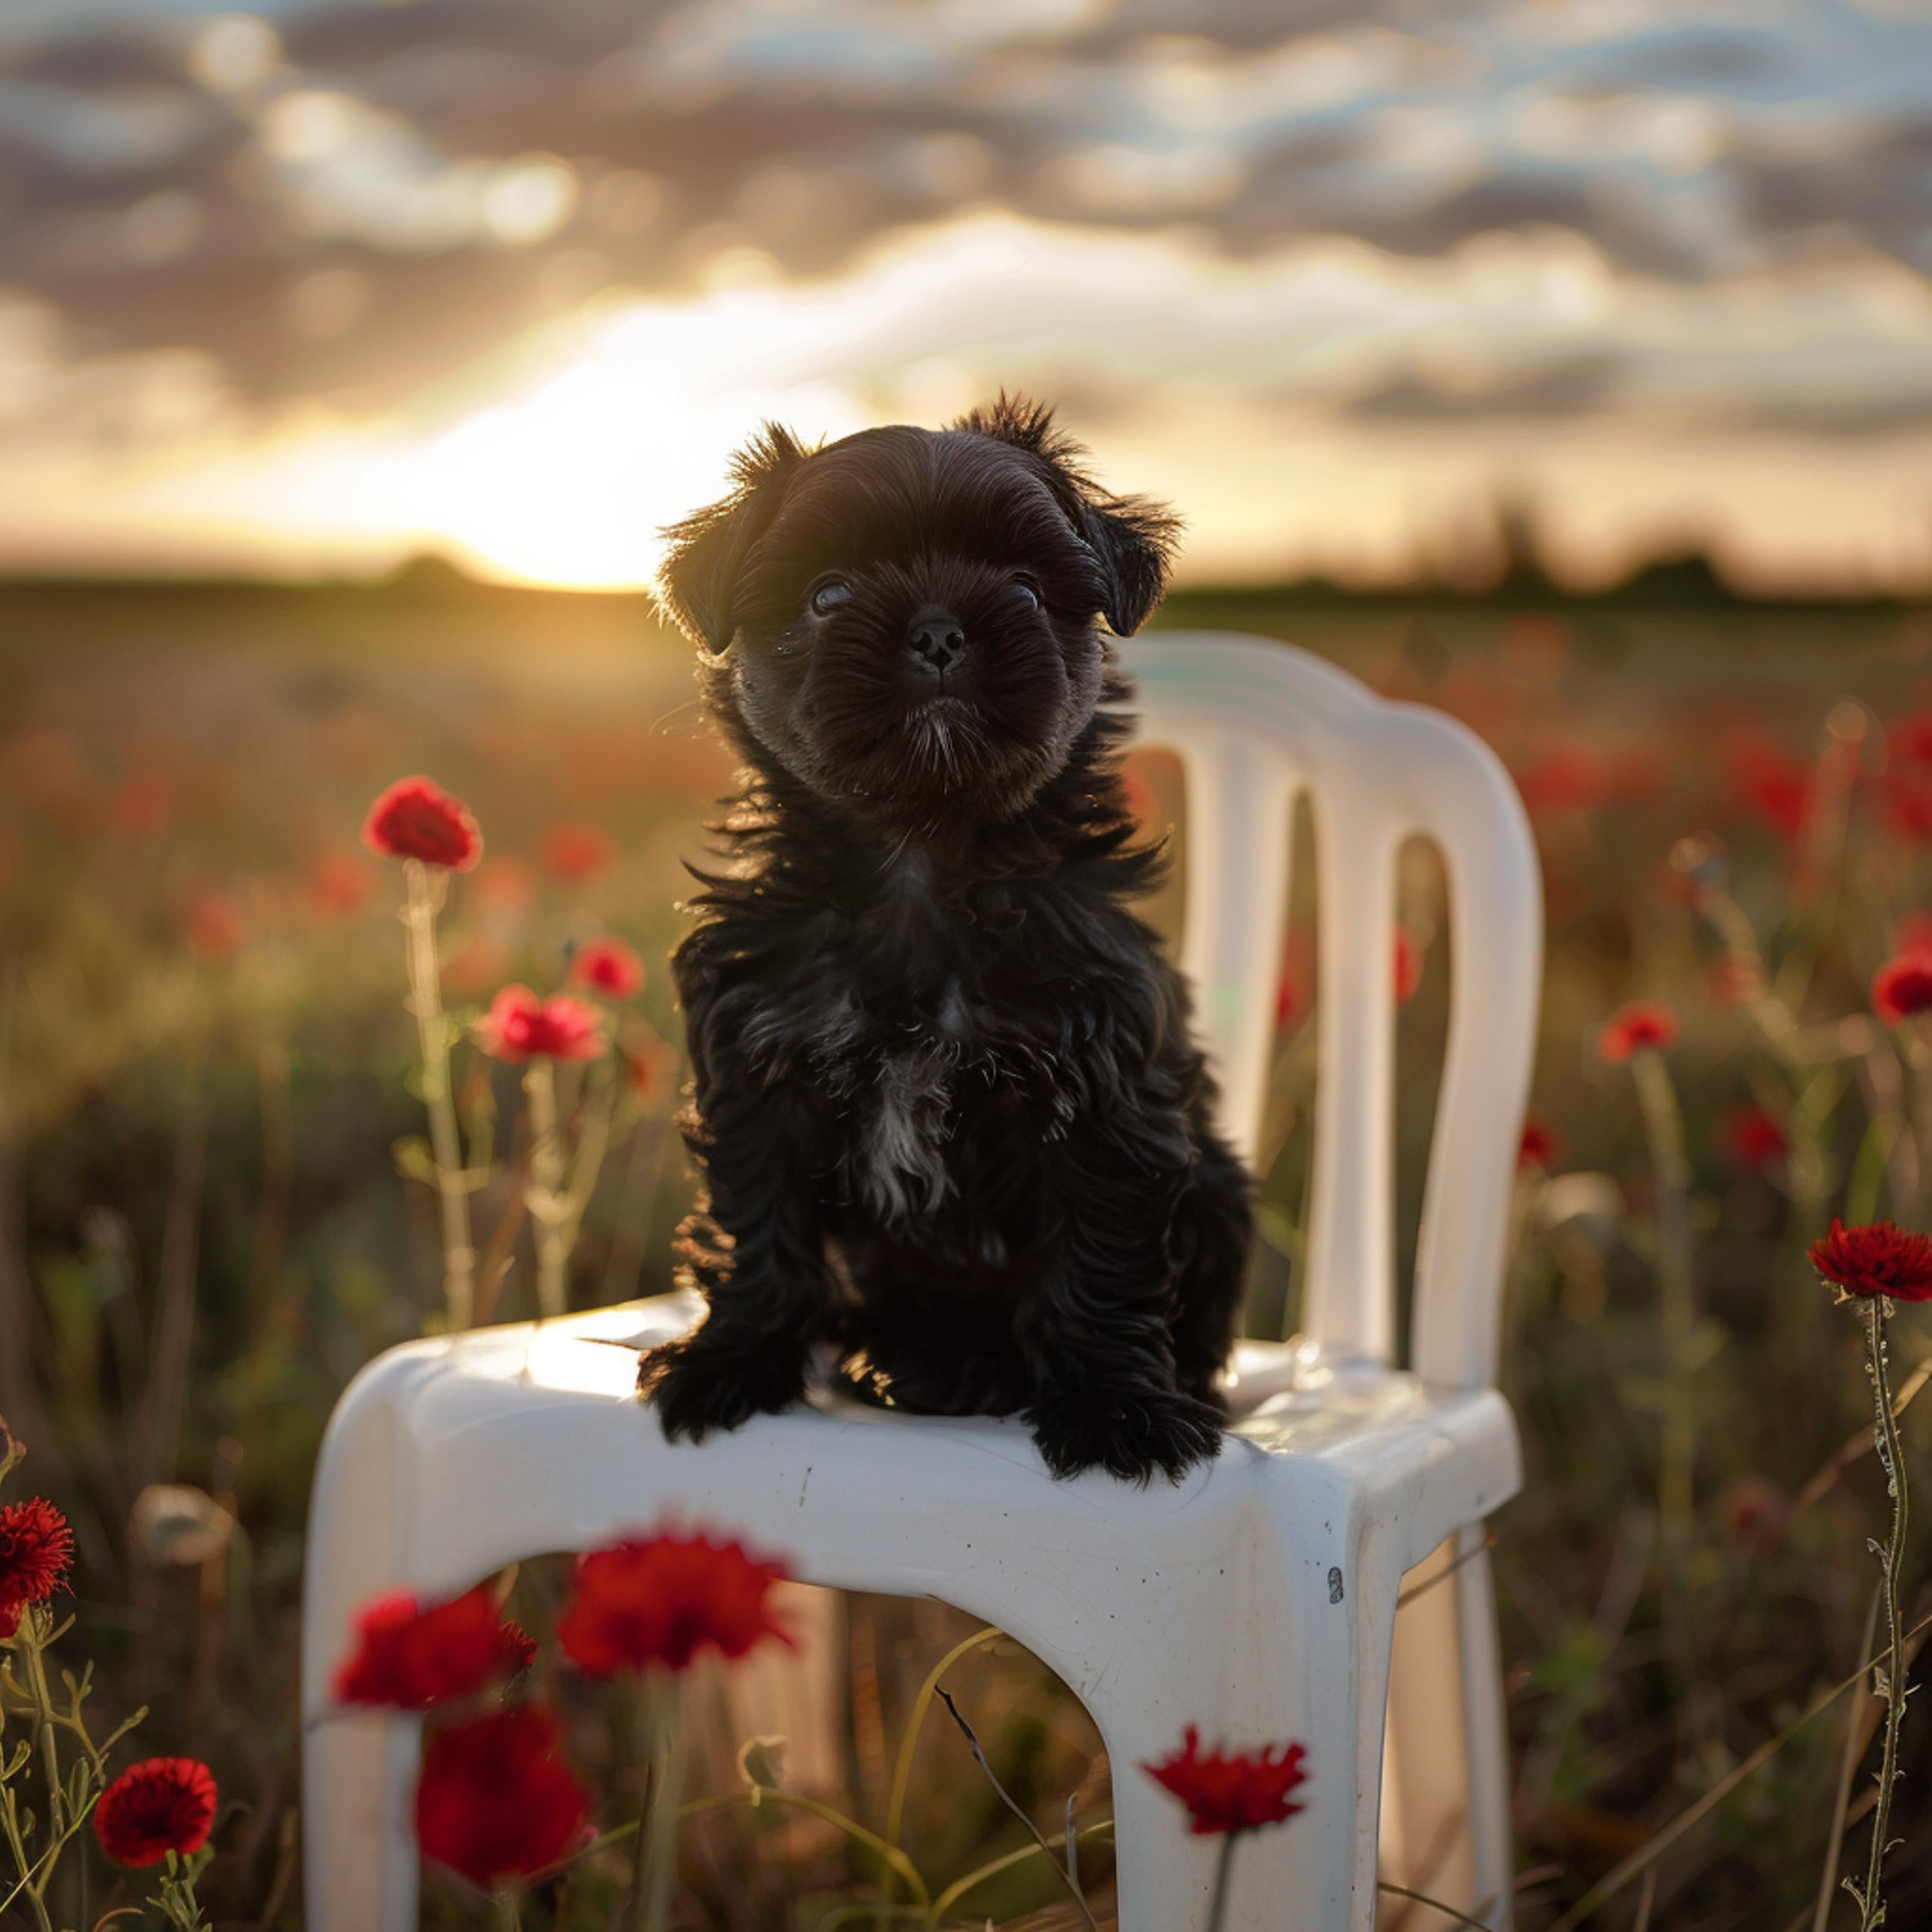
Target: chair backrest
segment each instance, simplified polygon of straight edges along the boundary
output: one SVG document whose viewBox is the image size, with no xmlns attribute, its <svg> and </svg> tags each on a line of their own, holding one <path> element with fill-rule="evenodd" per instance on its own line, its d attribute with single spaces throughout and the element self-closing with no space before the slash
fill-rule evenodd
<svg viewBox="0 0 1932 1932">
<path fill-rule="evenodd" d="M 1200 1028 L 1222 1089 L 1224 1129 L 1245 1156 L 1255 1151 L 1266 1103 L 1286 918 L 1291 827 L 1297 795 L 1310 796 L 1319 892 L 1318 1084 L 1303 1331 L 1343 1356 L 1391 1362 L 1396 1337 L 1394 1147 L 1396 863 L 1403 841 L 1420 833 L 1440 847 L 1448 877 L 1452 986 L 1449 1031 L 1416 1258 L 1411 1366 L 1427 1381 L 1467 1388 L 1493 1384 L 1510 1201 L 1535 1040 L 1541 961 L 1541 892 L 1535 850 L 1520 800 L 1498 759 L 1472 732 L 1439 712 L 1387 700 L 1312 654 L 1271 640 L 1230 633 L 1161 632 L 1124 645 L 1121 661 L 1139 682 L 1142 740 L 1176 750 L 1185 769 L 1188 848 L 1182 961 L 1195 986 Z"/>
</svg>

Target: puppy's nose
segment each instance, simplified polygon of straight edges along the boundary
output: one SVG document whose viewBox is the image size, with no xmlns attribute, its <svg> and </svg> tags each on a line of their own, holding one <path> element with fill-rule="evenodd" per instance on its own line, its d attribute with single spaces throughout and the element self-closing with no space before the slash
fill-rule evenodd
<svg viewBox="0 0 1932 1932">
<path fill-rule="evenodd" d="M 950 611 L 928 608 L 916 615 L 908 628 L 908 645 L 914 656 L 932 671 L 942 674 L 964 651 L 966 640 L 959 620 Z"/>
</svg>

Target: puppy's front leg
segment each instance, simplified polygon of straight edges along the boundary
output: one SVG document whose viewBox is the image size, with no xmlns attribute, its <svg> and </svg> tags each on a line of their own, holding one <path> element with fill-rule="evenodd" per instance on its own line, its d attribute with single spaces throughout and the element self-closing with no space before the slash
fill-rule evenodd
<svg viewBox="0 0 1932 1932">
<path fill-rule="evenodd" d="M 686 1276 L 706 1295 L 707 1319 L 688 1336 L 647 1353 L 640 1366 L 639 1389 L 652 1400 L 666 1438 L 700 1440 L 710 1430 L 734 1429 L 756 1413 L 779 1411 L 802 1397 L 808 1346 L 824 1305 L 826 1266 L 806 1111 L 796 1096 L 754 1082 L 742 1068 L 728 1067 L 720 1080 L 708 1081 L 700 1118 L 686 1126 L 686 1141 L 707 1180 L 708 1198 L 682 1232 Z"/>
<path fill-rule="evenodd" d="M 1186 1178 L 1192 1151 L 1141 1119 L 1102 1128 L 1082 1123 L 1046 1150 L 1050 1220 L 1045 1269 L 1018 1317 L 1018 1331 L 1035 1393 L 1026 1415 L 1043 1457 L 1057 1478 L 1098 1467 L 1144 1484 L 1158 1471 L 1178 1482 L 1190 1468 L 1220 1453 L 1222 1412 L 1179 1386 L 1170 1334 L 1174 1298 L 1168 1243 L 1170 1219 Z"/>
</svg>

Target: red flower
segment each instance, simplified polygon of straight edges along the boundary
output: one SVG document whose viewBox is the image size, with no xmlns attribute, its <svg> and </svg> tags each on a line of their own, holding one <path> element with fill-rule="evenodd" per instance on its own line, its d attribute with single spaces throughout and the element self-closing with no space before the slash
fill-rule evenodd
<svg viewBox="0 0 1932 1932">
<path fill-rule="evenodd" d="M 1932 764 L 1932 713 L 1920 712 L 1912 714 L 1890 728 L 1887 735 L 1889 749 L 1894 759 L 1902 764 Z"/>
<path fill-rule="evenodd" d="M 159 1757 L 136 1763 L 120 1774 L 103 1792 L 93 1812 L 93 1826 L 103 1850 L 110 1859 L 124 1866 L 139 1868 L 158 1864 L 170 1851 L 186 1858 L 203 1847 L 210 1835 L 218 1808 L 216 1781 L 206 1766 L 188 1757 Z"/>
<path fill-rule="evenodd" d="M 25 1606 L 16 1604 L 0 1603 L 0 1643 L 9 1641 L 17 1634 Z"/>
<path fill-rule="evenodd" d="M 1300 1024 L 1312 1009 L 1316 980 L 1316 962 L 1312 934 L 1301 928 L 1289 932 L 1283 944 L 1276 992 L 1276 1022 L 1277 1031 L 1284 1034 Z"/>
<path fill-rule="evenodd" d="M 1768 743 L 1754 743 L 1742 747 L 1733 758 L 1734 784 L 1742 802 L 1766 820 L 1786 841 L 1795 842 L 1802 835 L 1809 813 L 1814 778 L 1812 767 Z"/>
<path fill-rule="evenodd" d="M 1610 789 L 1604 762 L 1586 747 L 1561 745 L 1552 748 L 1517 777 L 1518 787 L 1527 809 L 1534 817 L 1557 812 L 1592 811 L 1607 801 Z"/>
<path fill-rule="evenodd" d="M 310 876 L 308 884 L 310 903 L 316 912 L 328 916 L 348 915 L 360 909 L 368 896 L 371 883 L 364 863 L 346 852 L 328 854 L 317 862 Z"/>
<path fill-rule="evenodd" d="M 1893 935 L 1895 950 L 1900 954 L 1922 956 L 1932 955 L 1932 911 L 1918 910 L 1904 914 L 1894 926 Z"/>
<path fill-rule="evenodd" d="M 1904 1231 L 1888 1222 L 1847 1228 L 1835 1218 L 1828 1234 L 1808 1248 L 1808 1256 L 1820 1276 L 1838 1287 L 1844 1296 L 1867 1298 L 1884 1296 L 1895 1300 L 1917 1303 L 1932 1300 L 1932 1238 Z"/>
<path fill-rule="evenodd" d="M 1719 1512 L 1730 1541 L 1741 1550 L 1762 1555 L 1774 1549 L 1783 1533 L 1789 1511 L 1786 1498 L 1777 1485 L 1761 1477 L 1748 1476 L 1730 1484 L 1719 1497 Z"/>
<path fill-rule="evenodd" d="M 1923 769 L 1895 771 L 1886 778 L 1880 796 L 1883 809 L 1894 831 L 1903 838 L 1919 842 L 1932 838 L 1932 782 Z"/>
<path fill-rule="evenodd" d="M 1562 1137 L 1552 1124 L 1540 1115 L 1532 1114 L 1525 1121 L 1520 1142 L 1517 1164 L 1520 1169 L 1538 1169 L 1546 1172 L 1561 1162 L 1563 1155 Z"/>
<path fill-rule="evenodd" d="M 190 950 L 203 959 L 218 960 L 230 958 L 239 950 L 244 934 L 241 916 L 232 901 L 220 892 L 206 892 L 198 894 L 189 904 L 184 922 Z"/>
<path fill-rule="evenodd" d="M 1886 962 L 1874 976 L 1870 989 L 1872 1004 L 1880 1018 L 1894 1025 L 1932 1010 L 1932 957 L 1922 954 L 1903 954 Z"/>
<path fill-rule="evenodd" d="M 1284 1821 L 1306 1808 L 1291 1796 L 1306 1779 L 1305 1747 L 1296 1742 L 1245 1755 L 1200 1754 L 1197 1727 L 1190 1725 L 1184 1733 L 1183 1750 L 1164 1761 L 1140 1767 L 1187 1807 L 1194 1835 L 1216 1835 L 1251 1830 Z"/>
<path fill-rule="evenodd" d="M 23 1605 L 45 1600 L 64 1586 L 73 1558 L 74 1540 L 71 1529 L 59 1510 L 42 1498 L 33 1497 L 0 1507 L 0 1609 L 17 1610 Z"/>
<path fill-rule="evenodd" d="M 362 829 L 362 842 L 370 850 L 388 856 L 416 860 L 428 865 L 460 872 L 473 869 L 482 854 L 482 839 L 478 825 L 466 806 L 422 776 L 400 779 L 381 794 L 371 806 Z"/>
<path fill-rule="evenodd" d="M 555 1715 L 540 1706 L 520 1705 L 433 1733 L 428 1742 L 415 1803 L 415 1827 L 422 1852 L 484 1888 L 504 1879 L 528 1880 L 560 1862 L 583 1842 L 589 1810 L 589 1796 L 560 1756 L 561 1730 Z"/>
<path fill-rule="evenodd" d="M 339 1702 L 421 1712 L 474 1691 L 493 1679 L 526 1669 L 535 1657 L 535 1646 L 517 1624 L 500 1619 L 494 1601 L 480 1586 L 454 1600 L 423 1607 L 414 1594 L 405 1592 L 380 1597 L 364 1606 L 354 1621 L 358 1648 L 338 1666 L 332 1693 Z"/>
<path fill-rule="evenodd" d="M 572 1594 L 556 1622 L 556 1636 L 563 1650 L 579 1669 L 591 1676 L 608 1677 L 623 1669 L 657 1666 L 682 1672 L 707 1645 L 729 1660 L 740 1658 L 767 1637 L 793 1646 L 794 1638 L 772 1616 L 769 1592 L 788 1573 L 781 1562 L 754 1558 L 737 1541 L 662 1532 L 646 1538 L 623 1540 L 579 1557 L 574 1570 Z"/>
<path fill-rule="evenodd" d="M 536 892 L 535 871 L 526 861 L 511 855 L 494 859 L 479 874 L 474 888 L 478 902 L 486 907 L 513 912 L 527 905 Z"/>
<path fill-rule="evenodd" d="M 1678 1024 L 1672 1010 L 1659 1003 L 1640 1001 L 1630 1003 L 1616 1012 L 1600 1035 L 1598 1045 L 1600 1057 L 1609 1064 L 1624 1064 L 1638 1050 L 1666 1050 L 1678 1038 Z"/>
<path fill-rule="evenodd" d="M 1405 927 L 1398 925 L 1394 931 L 1394 980 L 1396 1002 L 1405 1003 L 1418 991 L 1422 976 L 1424 955 Z"/>
<path fill-rule="evenodd" d="M 1759 1172 L 1783 1160 L 1788 1152 L 1788 1139 L 1782 1124 L 1762 1107 L 1752 1103 L 1736 1108 L 1726 1116 L 1720 1131 L 1720 1144 L 1727 1158 L 1738 1168 Z"/>
<path fill-rule="evenodd" d="M 663 1097 L 676 1066 L 676 1055 L 655 1031 L 646 1029 L 634 1045 L 626 1044 L 621 1052 L 625 1078 L 634 1096 L 648 1104 L 654 1104 Z"/>
<path fill-rule="evenodd" d="M 513 984 L 501 989 L 476 1029 L 479 1042 L 490 1055 L 508 1062 L 524 1062 L 538 1057 L 576 1061 L 597 1058 L 604 1048 L 601 1017 L 596 1010 L 569 996 L 560 994 L 542 999 L 525 985 Z"/>
<path fill-rule="evenodd" d="M 544 836 L 541 848 L 544 866 L 556 877 L 569 881 L 583 878 L 607 868 L 616 854 L 614 842 L 601 828 L 586 822 L 572 820 L 555 824 Z"/>
<path fill-rule="evenodd" d="M 644 986 L 644 969 L 635 951 L 623 940 L 608 936 L 590 940 L 577 949 L 572 958 L 570 976 L 574 982 L 613 998 L 624 999 L 634 995 Z"/>
<path fill-rule="evenodd" d="M 156 832 L 165 827 L 172 813 L 173 794 L 166 779 L 155 774 L 130 776 L 112 794 L 110 803 L 110 814 L 116 829 L 129 834 L 139 835 Z"/>
</svg>

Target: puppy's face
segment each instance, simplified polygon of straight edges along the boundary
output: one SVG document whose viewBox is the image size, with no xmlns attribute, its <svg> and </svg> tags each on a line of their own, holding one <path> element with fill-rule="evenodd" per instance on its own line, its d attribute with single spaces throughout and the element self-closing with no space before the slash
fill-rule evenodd
<svg viewBox="0 0 1932 1932">
<path fill-rule="evenodd" d="M 706 692 L 774 761 L 821 796 L 868 808 L 888 824 L 982 822 L 1014 815 L 1063 765 L 1099 701 L 1106 651 L 1101 620 L 1123 635 L 1136 628 L 1160 595 L 1174 525 L 1157 507 L 1106 495 L 1090 482 L 1045 412 L 1006 402 L 940 432 L 899 427 L 862 432 L 810 454 L 776 429 L 739 460 L 737 491 L 677 527 L 664 574 L 664 601 L 707 654 Z"/>
</svg>

